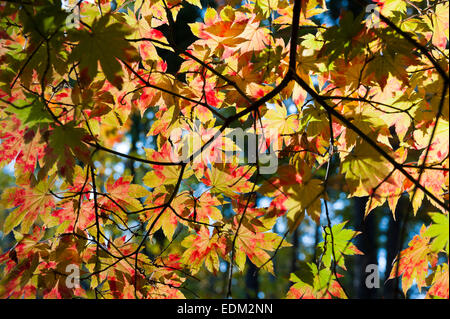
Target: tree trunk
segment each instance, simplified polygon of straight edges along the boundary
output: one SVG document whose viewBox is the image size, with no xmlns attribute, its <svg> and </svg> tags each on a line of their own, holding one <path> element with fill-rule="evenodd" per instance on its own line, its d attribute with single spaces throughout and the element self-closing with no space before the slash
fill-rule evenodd
<svg viewBox="0 0 450 319">
<path fill-rule="evenodd" d="M 387 233 L 386 249 L 387 255 L 385 275 L 384 295 L 383 297 L 387 299 L 392 299 L 396 298 L 396 290 L 395 288 L 396 280 L 388 280 L 390 274 L 392 270 L 393 264 L 398 252 L 397 248 L 399 244 L 400 230 L 400 221 L 406 212 L 408 208 L 408 200 L 402 197 L 399 201 L 397 207 L 395 214 L 396 214 L 396 221 L 391 216 L 389 223 Z"/>
<path fill-rule="evenodd" d="M 297 270 L 298 249 L 299 243 L 299 235 L 298 228 L 296 228 L 293 234 L 292 245 L 292 249 L 291 264 L 291 268 L 290 272 L 293 273 Z"/>
<path fill-rule="evenodd" d="M 258 297 L 259 288 L 258 275 L 257 268 L 253 263 L 248 260 L 248 266 L 246 274 L 246 298 L 249 299 L 257 299 Z"/>
<path fill-rule="evenodd" d="M 355 270 L 354 287 L 356 294 L 356 298 L 361 299 L 373 299 L 377 298 L 377 289 L 367 287 L 366 282 L 366 278 L 370 273 L 366 273 L 366 267 L 371 264 L 378 265 L 377 250 L 377 233 L 376 216 L 373 211 L 364 219 L 365 209 L 368 200 L 367 196 L 362 198 L 355 198 L 354 203 L 354 211 L 356 219 L 356 230 L 363 232 L 357 237 L 356 245 L 365 255 L 357 255 L 355 258 Z"/>
</svg>

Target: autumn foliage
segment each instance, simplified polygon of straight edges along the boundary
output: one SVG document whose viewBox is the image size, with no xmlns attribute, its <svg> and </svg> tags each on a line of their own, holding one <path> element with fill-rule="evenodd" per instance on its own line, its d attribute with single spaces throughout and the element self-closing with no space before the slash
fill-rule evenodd
<svg viewBox="0 0 450 319">
<path fill-rule="evenodd" d="M 325 0 L 282 0 L 230 1 L 216 8 L 203 8 L 202 19 L 189 25 L 197 40 L 187 48 L 180 48 L 175 40 L 177 15 L 185 3 L 202 8 L 199 0 L 105 1 L 71 1 L 68 8 L 56 0 L 17 1 L 0 1 L 0 166 L 14 164 L 15 185 L 2 191 L 1 203 L 5 211 L 2 228 L 3 237 L 14 235 L 15 245 L 0 255 L 0 298 L 183 298 L 186 280 L 205 270 L 216 276 L 221 262 L 230 263 L 228 295 L 232 295 L 231 278 L 252 263 L 261 271 L 274 274 L 273 257 L 290 244 L 286 238 L 308 219 L 322 226 L 324 239 L 318 246 L 317 260 L 309 264 L 307 279 L 291 274 L 292 285 L 285 295 L 289 298 L 350 298 L 341 281 L 348 271 L 345 261 L 363 252 L 351 241 L 361 234 L 347 226 L 347 221 L 332 224 L 329 215 L 329 191 L 343 192 L 348 197 L 369 197 L 364 215 L 385 204 L 394 214 L 400 197 L 408 198 L 410 220 L 427 213 L 431 219 L 398 254 L 390 278 L 401 278 L 401 288 L 405 294 L 414 283 L 430 298 L 449 298 L 449 198 L 448 13 L 449 1 L 389 0 L 374 1 L 376 10 L 356 16 L 344 11 L 335 26 L 326 25 L 318 17 L 327 11 Z M 154 115 L 146 135 L 153 142 L 142 145 L 140 154 L 127 154 L 116 147 L 126 139 L 133 113 L 143 117 Z M 135 178 L 128 169 L 119 176 L 109 173 L 107 166 L 120 160 L 137 163 L 146 170 L 144 178 Z M 241 145 L 229 137 L 237 129 L 254 138 L 255 157 L 248 154 L 250 141 Z M 170 73 L 162 54 L 165 49 L 183 59 L 176 73 Z M 80 268 L 81 286 L 69 287 L 66 283 L 68 265 Z M 165 248 L 157 254 L 150 253 L 158 235 L 163 236 Z M 274 173 L 266 173 L 268 155 L 275 154 L 276 165 Z M 272 229 L 279 220 L 286 221 L 286 234 L 279 234 Z M 256 203 L 262 195 L 272 201 L 264 208 Z"/>
</svg>

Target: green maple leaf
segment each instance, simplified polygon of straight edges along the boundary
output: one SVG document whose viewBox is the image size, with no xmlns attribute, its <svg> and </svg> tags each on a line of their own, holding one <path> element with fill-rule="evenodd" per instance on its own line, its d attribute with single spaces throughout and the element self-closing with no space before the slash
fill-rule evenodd
<svg viewBox="0 0 450 319">
<path fill-rule="evenodd" d="M 431 244 L 431 250 L 438 252 L 444 249 L 448 255 L 449 253 L 449 216 L 441 213 L 430 213 L 433 223 L 427 230 L 423 235 L 434 238 Z"/>
<path fill-rule="evenodd" d="M 318 246 L 320 249 L 325 250 L 322 260 L 326 267 L 330 267 L 332 258 L 336 258 L 335 263 L 341 267 L 345 270 L 344 255 L 349 255 L 362 254 L 355 245 L 351 243 L 351 240 L 361 233 L 350 229 L 343 229 L 347 222 L 345 222 L 332 226 L 331 230 L 333 237 L 332 241 L 331 235 L 328 228 L 327 234 L 323 233 L 323 237 L 326 238 L 326 241 L 320 243 Z M 334 243 L 334 257 L 333 254 L 333 247 L 332 243 Z"/>
<path fill-rule="evenodd" d="M 374 57 L 367 67 L 367 74 L 373 74 L 377 83 L 378 83 L 383 90 L 387 83 L 387 80 L 390 74 L 404 83 L 405 85 L 409 85 L 409 75 L 407 71 L 408 66 L 420 64 L 418 59 L 413 53 L 415 48 L 408 41 L 392 32 L 381 30 L 382 31 L 376 30 L 377 34 L 381 41 L 381 49 L 374 56 Z"/>
<path fill-rule="evenodd" d="M 22 203 L 13 209 L 8 215 L 5 220 L 2 230 L 4 234 L 8 234 L 17 226 L 21 224 L 21 233 L 27 233 L 37 218 L 39 217 L 44 220 L 48 216 L 53 205 L 53 198 L 47 191 L 54 185 L 55 180 L 53 177 L 40 181 L 33 188 L 28 185 L 7 189 L 2 195 L 1 201 L 6 207 L 11 208 L 16 201 Z M 31 176 L 31 180 L 35 177 Z"/>
<path fill-rule="evenodd" d="M 17 118 L 21 121 L 21 128 L 27 127 L 31 128 L 37 125 L 48 123 L 52 123 L 54 121 L 50 115 L 45 108 L 42 102 L 38 98 L 34 98 L 31 100 L 18 100 L 15 104 L 16 108 L 10 105 L 4 110 L 15 114 Z"/>
<path fill-rule="evenodd" d="M 337 281 L 335 276 L 329 268 L 318 269 L 316 265 L 312 263 L 307 263 L 305 264 L 301 263 L 299 269 L 296 273 L 291 273 L 290 280 L 295 284 L 291 287 L 290 294 L 292 290 L 296 290 L 297 294 L 301 296 L 300 298 L 311 299 L 329 298 L 332 296 L 339 298 L 345 298 L 345 294 L 341 287 Z"/>
<path fill-rule="evenodd" d="M 351 59 L 359 53 L 363 47 L 363 43 L 354 41 L 363 27 L 362 20 L 362 14 L 355 18 L 351 12 L 344 12 L 339 22 L 339 26 L 330 27 L 327 31 L 322 34 L 326 44 L 322 47 L 321 56 L 328 57 L 329 62 L 336 60 L 342 53 L 346 59 Z"/>
<path fill-rule="evenodd" d="M 265 17 L 268 17 L 273 9 L 278 7 L 278 0 L 256 0 L 255 5 L 255 7 L 260 9 Z"/>
<path fill-rule="evenodd" d="M 90 31 L 84 30 L 78 30 L 71 32 L 70 36 L 72 41 L 78 41 L 78 45 L 73 49 L 69 59 L 70 62 L 80 62 L 80 68 L 82 72 L 86 72 L 91 81 L 97 74 L 99 61 L 106 79 L 121 90 L 123 82 L 123 76 L 122 67 L 117 59 L 131 61 L 135 61 L 138 55 L 137 50 L 126 41 L 125 36 L 132 34 L 131 30 L 127 29 L 123 24 L 117 23 L 108 24 L 111 15 L 105 15 L 98 20 L 94 21 Z"/>
<path fill-rule="evenodd" d="M 362 142 L 356 145 L 350 154 L 342 161 L 341 168 L 341 172 L 345 175 L 345 179 L 348 185 L 350 192 L 353 196 L 365 196 L 371 193 L 372 190 L 380 184 L 384 179 L 390 173 L 391 169 L 388 162 L 367 143 Z"/>
<path fill-rule="evenodd" d="M 306 211 L 311 218 L 318 224 L 320 220 L 321 208 L 321 198 L 323 191 L 323 181 L 316 179 L 311 179 L 301 184 L 296 184 L 288 191 L 289 197 L 286 202 L 286 206 L 289 210 L 288 215 L 287 214 L 289 228 L 293 231 L 301 221 L 305 212 Z"/>
<path fill-rule="evenodd" d="M 59 174 L 67 179 L 70 184 L 73 184 L 73 177 L 76 160 L 80 160 L 86 164 L 91 164 L 90 153 L 89 148 L 83 142 L 89 135 L 84 128 L 76 127 L 75 128 L 74 123 L 69 123 L 63 126 L 57 126 L 50 133 L 48 144 L 44 158 L 44 166 L 39 172 L 39 179 L 42 179 L 56 163 Z"/>
</svg>

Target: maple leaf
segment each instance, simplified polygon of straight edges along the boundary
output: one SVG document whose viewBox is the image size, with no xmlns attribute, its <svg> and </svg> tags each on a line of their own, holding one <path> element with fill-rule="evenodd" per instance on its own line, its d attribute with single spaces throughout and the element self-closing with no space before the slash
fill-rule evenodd
<svg viewBox="0 0 450 319">
<path fill-rule="evenodd" d="M 166 187 L 173 187 L 178 181 L 181 169 L 179 165 L 152 165 L 153 171 L 150 171 L 144 176 L 143 180 L 144 184 L 151 188 L 155 188 L 163 186 Z M 161 148 L 159 152 L 157 152 L 151 149 L 147 150 L 146 148 L 147 158 L 157 162 L 167 162 L 171 160 L 177 161 L 177 159 L 169 142 L 166 142 Z M 188 168 L 189 169 L 184 170 L 183 179 L 190 177 L 193 173 L 192 169 Z"/>
<path fill-rule="evenodd" d="M 201 227 L 196 235 L 190 235 L 183 239 L 181 243 L 182 246 L 187 248 L 182 256 L 182 262 L 191 265 L 191 272 L 194 274 L 198 272 L 202 264 L 205 263 L 206 268 L 211 272 L 216 273 L 219 267 L 219 257 L 225 258 L 227 251 L 226 237 L 222 237 L 216 232 L 210 233 L 207 227 Z"/>
<path fill-rule="evenodd" d="M 398 201 L 402 195 L 404 189 L 404 185 L 407 184 L 405 176 L 396 169 L 390 176 L 373 191 L 369 200 L 367 203 L 365 213 L 366 216 L 376 207 L 383 205 L 387 201 L 390 209 L 392 213 L 394 220 L 396 219 L 395 212 Z M 404 161 L 406 157 L 406 152 L 399 152 L 395 155 L 400 154 L 398 157 L 398 162 Z"/>
<path fill-rule="evenodd" d="M 82 91 L 77 87 L 73 88 L 71 92 L 71 97 L 72 101 L 78 104 L 82 104 L 86 109 L 85 113 L 91 117 L 97 117 L 102 116 L 109 113 L 114 102 L 114 98 L 110 91 L 106 90 L 109 84 L 105 84 L 105 80 L 102 80 L 91 83 L 89 87 L 85 87 Z"/>
<path fill-rule="evenodd" d="M 287 299 L 330 299 L 334 297 L 345 299 L 345 294 L 342 288 L 339 284 L 331 270 L 328 268 L 320 269 L 320 271 L 314 263 L 309 263 L 305 266 L 301 267 L 301 270 L 299 271 L 300 277 L 293 273 L 290 276 L 290 281 L 294 282 L 287 294 Z"/>
<path fill-rule="evenodd" d="M 16 232 L 14 233 L 17 243 L 13 248 L 0 256 L 0 264 L 5 263 L 5 273 L 3 277 L 0 281 L 0 298 L 19 298 L 23 295 L 26 297 L 32 297 L 36 289 L 35 284 L 30 283 L 34 273 L 39 265 L 40 258 L 39 256 L 41 252 L 44 256 L 49 248 L 47 244 L 38 243 L 45 233 L 44 229 L 34 225 L 32 234 L 23 234 Z"/>
<path fill-rule="evenodd" d="M 178 195 L 174 200 L 172 205 L 176 210 L 180 212 L 180 215 L 184 217 L 192 220 L 201 222 L 205 223 L 209 223 L 211 219 L 217 221 L 222 221 L 222 215 L 218 207 L 223 203 L 216 197 L 208 191 L 204 191 L 199 197 L 192 196 L 194 195 L 187 192 L 184 192 Z"/>
<path fill-rule="evenodd" d="M 40 171 L 38 176 L 42 179 L 53 167 L 55 163 L 59 174 L 67 179 L 67 180 L 72 185 L 75 165 L 76 164 L 75 159 L 80 160 L 86 164 L 91 164 L 90 152 L 89 149 L 83 141 L 89 141 L 90 136 L 84 128 L 76 127 L 74 122 L 61 126 L 57 126 L 49 132 L 48 145 L 43 159 L 44 165 Z"/>
<path fill-rule="evenodd" d="M 3 232 L 7 234 L 20 224 L 22 233 L 27 233 L 30 228 L 38 217 L 38 216 L 43 220 L 47 221 L 51 210 L 55 207 L 55 203 L 51 194 L 49 194 L 49 190 L 55 181 L 54 177 L 40 181 L 33 187 L 27 184 L 14 188 L 7 189 L 2 195 L 2 201 L 7 208 L 16 208 L 8 214 L 3 226 Z"/>
<path fill-rule="evenodd" d="M 275 9 L 279 8 L 279 0 L 256 0 L 255 5 L 256 8 L 260 8 L 265 17 L 268 17 L 271 11 Z"/>
<path fill-rule="evenodd" d="M 38 130 L 30 129 L 20 129 L 22 123 L 16 117 L 12 117 L 11 121 L 7 122 L 2 122 L 0 126 L 0 137 L 1 141 L 0 148 L 0 166 L 15 160 L 15 165 L 16 175 L 19 180 L 22 174 L 25 175 L 34 171 L 37 161 L 41 159 L 44 155 L 45 144 L 41 143 L 41 135 Z"/>
<path fill-rule="evenodd" d="M 326 42 L 323 47 L 320 55 L 328 57 L 328 61 L 333 61 L 342 54 L 344 55 L 346 59 L 351 59 L 360 52 L 364 43 L 357 40 L 360 35 L 365 31 L 360 16 L 355 19 L 351 11 L 346 11 L 340 16 L 339 26 L 334 26 L 328 29 L 323 34 L 324 39 Z"/>
<path fill-rule="evenodd" d="M 123 176 L 116 180 L 111 177 L 107 180 L 105 184 L 105 188 L 109 196 L 108 198 L 103 198 L 100 203 L 112 208 L 116 205 L 115 209 L 117 209 L 117 204 L 118 205 L 123 208 L 132 211 L 136 211 L 142 209 L 142 205 L 138 198 L 146 197 L 149 193 L 146 188 L 140 185 L 136 184 L 132 184 L 133 176 Z"/>
<path fill-rule="evenodd" d="M 95 210 L 93 201 L 87 201 L 80 204 L 78 200 L 73 199 L 62 203 L 58 203 L 58 209 L 53 210 L 51 215 L 58 219 L 59 223 L 60 223 L 55 233 L 60 233 L 71 232 L 75 230 L 75 228 L 85 229 L 90 226 L 94 224 L 95 220 Z"/>
<path fill-rule="evenodd" d="M 431 250 L 435 252 L 439 252 L 442 250 L 449 254 L 449 218 L 448 214 L 446 215 L 439 213 L 430 213 L 430 217 L 433 219 L 433 224 L 429 226 L 423 236 L 431 237 L 429 238 L 434 238 L 431 244 Z"/>
<path fill-rule="evenodd" d="M 286 108 L 275 103 L 275 109 L 270 109 L 265 113 L 263 123 L 269 130 L 271 129 L 276 130 L 277 134 L 290 134 L 296 132 L 298 127 L 298 121 L 295 116 L 290 116 L 288 117 Z"/>
<path fill-rule="evenodd" d="M 435 10 L 435 14 L 430 16 L 426 16 L 426 22 L 430 27 L 433 31 L 432 43 L 441 49 L 445 49 L 449 39 L 449 5 L 450 4 L 447 2 L 436 4 Z"/>
<path fill-rule="evenodd" d="M 259 22 L 254 20 L 254 18 L 252 18 L 246 23 L 246 27 L 240 35 L 243 38 L 247 40 L 237 46 L 241 53 L 242 54 L 249 52 L 259 51 L 264 49 L 269 43 L 269 33 L 267 29 L 259 27 Z"/>
<path fill-rule="evenodd" d="M 425 235 L 426 231 L 426 227 L 423 225 L 420 231 L 420 234 L 415 236 L 408 244 L 409 247 L 401 251 L 400 258 L 397 258 L 393 265 L 389 279 L 395 278 L 397 274 L 402 277 L 402 289 L 405 295 L 410 287 L 412 286 L 414 279 L 420 291 L 422 287 L 427 286 L 426 281 L 426 277 L 428 273 L 428 267 L 429 261 L 433 266 L 437 261 L 437 256 L 432 251 L 429 243 L 430 238 Z"/>
<path fill-rule="evenodd" d="M 381 89 L 385 88 L 390 74 L 402 82 L 405 86 L 409 84 L 409 76 L 407 72 L 407 66 L 416 65 L 420 64 L 419 60 L 413 55 L 410 54 L 414 49 L 410 42 L 403 38 L 396 35 L 397 33 L 389 32 L 384 29 L 381 30 L 377 29 L 379 38 L 378 43 L 380 47 L 378 52 L 367 66 L 367 74 L 373 74 L 376 82 L 380 85 Z"/>
<path fill-rule="evenodd" d="M 317 179 L 312 179 L 305 181 L 301 184 L 296 184 L 287 191 L 287 194 L 290 195 L 285 204 L 286 208 L 289 210 L 288 217 L 291 225 L 291 229 L 295 228 L 302 219 L 299 215 L 302 216 L 306 210 L 309 216 L 317 223 L 319 223 L 321 211 L 321 202 L 320 200 L 324 190 L 322 181 Z"/>
<path fill-rule="evenodd" d="M 70 63 L 79 62 L 80 69 L 88 75 L 90 80 L 94 79 L 98 71 L 98 64 L 99 62 L 107 80 L 120 89 L 123 84 L 123 77 L 122 68 L 117 59 L 123 59 L 127 61 L 134 61 L 138 55 L 137 50 L 127 42 L 124 38 L 131 33 L 123 24 L 117 23 L 108 24 L 111 18 L 111 14 L 106 14 L 98 20 L 95 20 L 89 31 L 83 30 L 79 30 L 71 31 L 71 39 L 78 42 L 77 46 L 73 49 L 69 58 Z"/>
<path fill-rule="evenodd" d="M 170 242 L 172 240 L 173 236 L 178 225 L 179 220 L 177 215 L 168 209 L 159 219 L 156 225 L 155 224 L 155 229 L 161 228 L 162 229 L 164 234 Z"/>
<path fill-rule="evenodd" d="M 270 256 L 266 251 L 274 251 L 278 246 L 283 247 L 288 247 L 292 245 L 275 233 L 268 232 L 264 233 L 257 231 L 258 227 L 254 226 L 250 229 L 242 225 L 239 229 L 236 239 L 235 254 L 235 260 L 237 265 L 242 272 L 244 270 L 247 256 L 254 265 L 268 271 L 273 274 L 273 264 Z M 237 227 L 237 220 L 235 223 L 235 227 Z"/>
<path fill-rule="evenodd" d="M 444 172 L 441 171 L 431 172 L 427 170 L 422 173 L 421 183 L 434 194 L 439 198 L 442 198 L 442 190 L 448 188 L 448 175 Z M 421 205 L 424 198 L 425 194 L 422 190 L 418 190 L 416 197 L 412 202 L 414 214 L 416 214 Z M 410 196 L 412 196 L 412 192 L 411 192 L 414 188 L 414 184 L 409 181 L 410 180 L 405 180 L 405 189 L 410 191 Z M 411 171 L 411 175 L 417 178 L 419 173 L 417 170 Z M 430 199 L 430 201 L 433 205 L 437 206 L 442 209 L 441 207 L 436 204 L 434 200 Z"/>
<path fill-rule="evenodd" d="M 350 193 L 354 196 L 365 196 L 371 194 L 374 188 L 375 188 L 389 175 L 391 168 L 389 163 L 367 143 L 362 143 L 356 144 L 351 153 L 347 155 L 341 163 L 341 170 L 345 177 L 347 183 L 349 187 Z"/>
<path fill-rule="evenodd" d="M 400 0 L 377 0 L 373 1 L 376 2 L 379 7 L 380 13 L 381 13 L 386 16 L 391 16 L 395 14 L 397 12 L 405 12 L 406 10 L 406 4 L 404 1 Z"/>
<path fill-rule="evenodd" d="M 433 280 L 433 284 L 427 292 L 426 298 L 429 299 L 434 298 L 438 298 L 449 299 L 449 268 L 447 263 L 437 267 L 439 268 L 434 272 Z"/>
<path fill-rule="evenodd" d="M 290 165 L 278 167 L 277 177 L 272 178 L 261 187 L 258 191 L 263 194 L 270 196 L 278 195 L 279 197 L 277 205 L 281 205 L 282 208 L 288 210 L 288 224 L 291 232 L 297 227 L 303 219 L 305 212 L 318 224 L 321 212 L 321 199 L 324 190 L 322 181 L 312 177 L 311 171 L 306 162 L 302 160 L 298 160 L 295 166 Z"/>
<path fill-rule="evenodd" d="M 30 128 L 37 125 L 49 123 L 53 123 L 53 119 L 45 108 L 43 103 L 38 98 L 34 97 L 30 94 L 27 94 L 31 100 L 22 100 L 17 102 L 14 107 L 10 105 L 5 111 L 13 113 L 20 120 L 21 124 L 21 128 L 27 127 Z"/>
<path fill-rule="evenodd" d="M 337 224 L 331 227 L 331 234 L 329 228 L 321 234 L 325 238 L 324 242 L 319 243 L 318 247 L 322 250 L 323 253 L 322 260 L 326 267 L 331 268 L 331 261 L 334 260 L 336 264 L 346 270 L 344 259 L 344 255 L 353 255 L 357 254 L 362 255 L 363 253 L 354 245 L 350 241 L 362 232 L 355 231 L 348 229 L 343 229 L 347 222 L 342 222 L 344 223 Z"/>
<path fill-rule="evenodd" d="M 241 192 L 251 192 L 252 184 L 249 180 L 255 171 L 254 167 L 239 166 L 239 165 L 227 163 L 221 164 L 217 163 L 212 165 L 211 169 L 206 169 L 204 177 L 201 181 L 206 185 L 212 187 L 211 192 L 218 194 L 224 194 L 230 197 L 236 197 Z"/>
<path fill-rule="evenodd" d="M 156 207 L 156 209 L 151 209 L 151 211 L 145 211 L 139 216 L 142 220 L 146 221 L 150 224 L 155 223 L 153 227 L 156 231 L 161 228 L 165 236 L 171 241 L 179 223 L 188 224 L 186 215 L 189 210 L 188 206 L 194 201 L 187 194 L 187 192 L 183 192 L 173 199 L 169 208 L 170 209 L 164 208 L 167 203 L 167 197 L 165 193 L 161 193 L 159 189 L 155 189 L 147 198 L 145 203 L 150 207 Z M 155 221 L 156 217 L 158 220 Z M 204 222 L 209 222 L 208 220 Z"/>
</svg>

